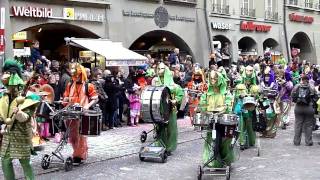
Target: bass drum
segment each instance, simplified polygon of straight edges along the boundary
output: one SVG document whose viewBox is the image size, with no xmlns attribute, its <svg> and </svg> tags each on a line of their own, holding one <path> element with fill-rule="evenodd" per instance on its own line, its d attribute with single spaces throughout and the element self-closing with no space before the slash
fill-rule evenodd
<svg viewBox="0 0 320 180">
<path fill-rule="evenodd" d="M 171 98 L 170 90 L 168 87 L 162 86 L 146 86 L 141 95 L 142 109 L 142 113 L 144 122 L 149 123 L 155 123 L 157 124 L 166 123 L 169 121 L 169 117 L 172 110 L 172 107 L 170 102 Z"/>
</svg>

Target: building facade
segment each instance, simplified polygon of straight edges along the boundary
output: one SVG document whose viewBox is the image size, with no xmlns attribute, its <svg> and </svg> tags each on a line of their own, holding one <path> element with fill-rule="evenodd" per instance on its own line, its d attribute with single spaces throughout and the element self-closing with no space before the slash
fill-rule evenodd
<svg viewBox="0 0 320 180">
<path fill-rule="evenodd" d="M 282 5 L 281 1 L 273 0 L 210 0 L 212 1 L 207 1 L 208 5 L 210 29 L 211 37 L 210 35 L 211 40 L 215 46 L 223 47 L 225 43 L 228 43 L 232 51 L 232 61 L 236 61 L 240 55 L 251 55 L 255 57 L 263 55 L 265 51 L 270 51 L 275 57 L 279 56 L 281 52 L 286 49 L 285 46 L 285 41 L 283 37 L 284 32 L 283 29 L 283 22 L 281 18 L 283 12 L 282 9 Z"/>
<path fill-rule="evenodd" d="M 313 63 L 320 63 L 320 14 L 319 16 L 320 8 L 320 0 L 287 0 L 285 3 L 286 11 L 286 15 L 285 19 L 286 27 L 287 41 L 291 57 L 299 56 L 301 60 L 307 60 Z"/>
<path fill-rule="evenodd" d="M 153 57 L 163 58 L 169 54 L 175 46 L 180 49 L 180 53 L 182 57 L 186 55 L 191 55 L 194 61 L 202 63 L 208 59 L 209 52 L 208 45 L 208 36 L 203 5 L 204 7 L 203 1 L 189 0 L 165 0 L 161 1 L 157 0 L 149 0 L 145 1 L 141 0 L 113 0 L 111 8 L 108 12 L 109 22 L 110 39 L 123 42 L 125 46 L 133 50 L 142 54 L 150 53 Z"/>
</svg>

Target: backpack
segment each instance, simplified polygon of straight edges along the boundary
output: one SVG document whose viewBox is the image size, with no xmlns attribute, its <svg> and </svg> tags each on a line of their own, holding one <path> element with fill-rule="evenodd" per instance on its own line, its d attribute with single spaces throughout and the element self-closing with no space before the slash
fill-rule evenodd
<svg viewBox="0 0 320 180">
<path fill-rule="evenodd" d="M 297 93 L 296 102 L 299 105 L 309 105 L 311 101 L 311 91 L 309 85 L 307 86 L 300 85 L 297 89 L 296 95 Z"/>
</svg>

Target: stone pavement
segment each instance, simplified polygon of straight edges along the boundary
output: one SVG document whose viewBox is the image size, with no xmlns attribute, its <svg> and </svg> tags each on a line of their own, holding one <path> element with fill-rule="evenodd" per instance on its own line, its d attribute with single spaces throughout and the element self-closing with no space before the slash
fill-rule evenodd
<svg viewBox="0 0 320 180">
<path fill-rule="evenodd" d="M 153 128 L 153 124 L 141 124 L 136 127 L 126 127 L 114 129 L 113 130 L 103 131 L 101 135 L 96 137 L 88 137 L 88 158 L 86 162 L 88 164 L 96 162 L 132 154 L 139 152 L 141 145 L 140 138 L 140 134 L 143 130 L 148 131 Z M 63 170 L 63 165 L 55 164 L 50 165 L 49 170 L 43 170 L 41 167 L 41 161 L 44 154 L 50 154 L 58 145 L 51 140 L 45 144 L 45 151 L 38 152 L 38 156 L 32 156 L 31 162 L 36 174 L 40 174 L 47 173 L 52 171 Z M 190 124 L 190 120 L 185 120 L 182 119 L 178 120 L 179 136 L 179 142 L 189 140 L 193 134 L 198 134 L 193 129 Z M 23 172 L 18 161 L 16 159 L 14 162 L 15 169 L 17 176 L 15 177 L 19 178 L 23 177 Z M 72 148 L 70 144 L 69 144 L 63 149 L 62 153 L 65 158 L 72 155 Z M 148 138 L 147 142 L 153 140 L 153 133 L 148 134 Z M 2 171 L 0 171 L 0 180 L 3 175 Z M 1 162 L 0 165 L 1 168 Z"/>
<path fill-rule="evenodd" d="M 304 145 L 303 138 L 300 146 L 294 146 L 292 142 L 293 136 L 293 127 L 294 119 L 292 111 L 290 115 L 291 120 L 291 124 L 286 131 L 279 129 L 277 135 L 274 139 L 261 139 L 262 152 L 260 157 L 257 157 L 257 148 L 252 148 L 241 152 L 239 161 L 235 162 L 232 166 L 231 180 L 320 180 L 320 170 L 319 172 L 320 159 L 319 152 L 320 146 L 316 143 L 320 141 L 320 132 L 314 132 L 314 146 L 310 147 Z M 167 163 L 140 162 L 137 155 L 127 156 L 110 160 L 90 164 L 75 168 L 69 172 L 61 171 L 49 174 L 44 174 L 37 177 L 37 179 L 44 180 L 62 180 L 66 179 L 95 180 L 148 180 L 152 179 L 157 180 L 195 180 L 197 176 L 197 171 L 198 167 L 201 163 L 201 155 L 203 144 L 203 140 L 197 139 L 179 145 L 173 156 L 170 156 Z M 203 180 L 214 179 L 211 177 L 206 176 Z M 223 176 L 215 179 L 225 179 Z M 199 134 L 194 135 L 199 137 Z"/>
</svg>

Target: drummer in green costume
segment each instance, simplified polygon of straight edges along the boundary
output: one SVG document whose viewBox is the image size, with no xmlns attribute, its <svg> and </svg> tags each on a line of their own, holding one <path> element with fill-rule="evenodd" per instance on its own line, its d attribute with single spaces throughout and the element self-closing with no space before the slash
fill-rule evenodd
<svg viewBox="0 0 320 180">
<path fill-rule="evenodd" d="M 202 95 L 200 101 L 200 106 L 202 111 L 207 112 L 212 112 L 225 113 L 227 109 L 225 105 L 225 96 L 227 85 L 227 79 L 220 73 L 213 70 L 209 73 L 208 92 Z M 208 167 L 215 168 L 220 168 L 224 165 L 230 165 L 235 159 L 235 155 L 233 150 L 231 146 L 232 138 L 223 137 L 219 149 L 219 153 L 220 157 L 215 157 L 222 160 L 215 160 L 208 164 Z M 214 153 L 212 145 L 213 141 L 212 136 L 212 131 L 208 131 L 204 145 L 203 155 L 202 157 L 204 164 L 210 160 Z"/>
<path fill-rule="evenodd" d="M 177 147 L 177 138 L 178 134 L 177 121 L 177 110 L 175 105 L 180 104 L 183 98 L 184 94 L 182 88 L 178 85 L 174 83 L 173 78 L 172 71 L 171 73 L 170 69 L 162 62 L 158 64 L 156 71 L 157 75 L 152 81 L 152 85 L 155 86 L 165 86 L 169 88 L 171 93 L 172 98 L 171 103 L 174 105 L 171 112 L 169 118 L 170 116 L 169 121 L 167 125 L 156 125 L 156 129 L 158 130 L 159 134 L 158 133 L 159 140 L 163 142 L 165 144 L 168 155 L 170 155 Z"/>
<path fill-rule="evenodd" d="M 21 71 L 21 67 L 16 61 L 12 60 L 6 60 L 3 69 L 2 83 L 6 86 L 7 90 L 0 99 L 0 120 L 6 125 L 5 129 L 3 133 L 3 142 L 2 140 L 0 155 L 2 159 L 2 168 L 5 180 L 11 180 L 15 179 L 15 176 L 12 161 L 14 159 L 18 159 L 24 171 L 25 179 L 30 180 L 35 179 L 33 171 L 30 162 L 30 158 L 32 147 L 32 138 L 33 136 L 32 131 L 31 118 L 39 102 L 39 97 L 35 95 L 30 95 L 26 97 L 20 96 L 21 90 L 25 84 L 22 78 Z"/>
<path fill-rule="evenodd" d="M 257 84 L 257 80 L 255 72 L 252 66 L 247 66 L 244 72 L 243 72 L 241 84 L 238 84 L 236 88 L 236 103 L 234 111 L 240 118 L 240 122 L 239 124 L 240 128 L 239 141 L 240 145 L 240 149 L 243 150 L 251 146 L 255 146 L 256 135 L 254 131 L 253 132 L 252 122 L 254 113 L 243 108 L 243 98 L 245 95 L 249 95 L 249 94 L 248 90 L 253 88 Z"/>
</svg>

